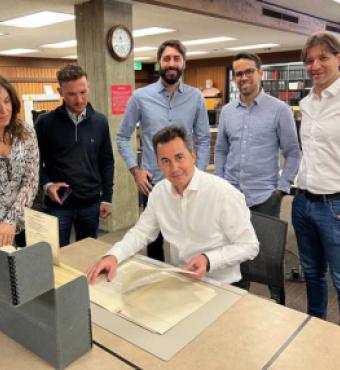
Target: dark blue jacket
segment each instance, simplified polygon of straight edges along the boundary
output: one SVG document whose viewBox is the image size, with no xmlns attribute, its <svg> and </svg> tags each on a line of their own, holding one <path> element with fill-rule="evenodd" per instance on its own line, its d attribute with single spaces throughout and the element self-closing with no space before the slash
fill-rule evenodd
<svg viewBox="0 0 340 370">
<path fill-rule="evenodd" d="M 96 112 L 89 103 L 86 109 L 86 118 L 77 125 L 72 121 L 63 105 L 50 112 L 39 116 L 36 128 L 40 152 L 41 167 L 41 184 L 44 185 L 50 182 L 67 182 L 73 191 L 64 206 L 86 206 L 99 201 L 112 202 L 114 161 L 108 123 L 105 115 Z M 50 206 L 59 206 L 55 204 L 48 200 Z"/>
</svg>

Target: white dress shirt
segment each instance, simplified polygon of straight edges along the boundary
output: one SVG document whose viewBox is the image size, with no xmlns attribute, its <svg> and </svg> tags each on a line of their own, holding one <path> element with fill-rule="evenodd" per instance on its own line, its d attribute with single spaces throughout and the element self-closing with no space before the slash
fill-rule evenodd
<svg viewBox="0 0 340 370">
<path fill-rule="evenodd" d="M 330 194 L 340 192 L 340 77 L 321 93 L 321 97 L 317 96 L 312 90 L 309 95 L 300 102 L 302 117 L 301 127 L 300 131 L 303 154 L 298 175 L 297 182 L 298 187 L 309 191 L 315 194 Z"/>
<path fill-rule="evenodd" d="M 169 181 L 165 179 L 159 182 L 150 193 L 147 207 L 134 227 L 130 229 L 121 241 L 115 244 L 108 254 L 115 255 L 119 263 L 136 253 L 156 238 L 160 230 L 170 246 L 171 263 L 177 266 L 182 266 L 193 257 L 205 253 L 210 260 L 210 271 L 207 276 L 222 282 L 232 283 L 241 280 L 240 263 L 246 260 L 254 258 L 258 253 L 258 241 L 250 220 L 250 212 L 246 206 L 244 196 L 225 180 L 213 175 L 205 173 L 195 168 L 194 176 L 182 195 L 178 194 Z"/>
</svg>

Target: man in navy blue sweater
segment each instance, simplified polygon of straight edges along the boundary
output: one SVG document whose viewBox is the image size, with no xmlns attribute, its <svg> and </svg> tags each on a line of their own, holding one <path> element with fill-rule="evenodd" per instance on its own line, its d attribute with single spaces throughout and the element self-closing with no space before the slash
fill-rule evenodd
<svg viewBox="0 0 340 370">
<path fill-rule="evenodd" d="M 57 72 L 57 78 L 60 86 L 58 90 L 63 99 L 63 104 L 54 110 L 39 117 L 36 127 L 41 159 L 41 181 L 46 195 L 45 200 L 45 211 L 59 218 L 59 230 L 60 246 L 68 245 L 72 226 L 74 226 L 77 240 L 89 237 L 97 237 L 99 219 L 105 219 L 111 212 L 114 162 L 107 118 L 94 110 L 88 101 L 89 87 L 86 72 L 78 65 L 67 65 Z"/>
</svg>

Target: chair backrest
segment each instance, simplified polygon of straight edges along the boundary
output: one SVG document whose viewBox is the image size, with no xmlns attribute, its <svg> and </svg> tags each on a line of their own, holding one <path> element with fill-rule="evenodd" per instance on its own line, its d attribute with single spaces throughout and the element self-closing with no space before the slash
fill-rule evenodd
<svg viewBox="0 0 340 370">
<path fill-rule="evenodd" d="M 241 265 L 242 276 L 247 280 L 273 286 L 273 287 L 284 288 L 284 257 L 288 226 L 287 222 L 283 221 L 278 218 L 255 212 L 251 212 L 251 220 L 259 241 L 260 243 L 260 251 L 258 255 L 254 260 L 250 261 L 244 272 Z"/>
</svg>

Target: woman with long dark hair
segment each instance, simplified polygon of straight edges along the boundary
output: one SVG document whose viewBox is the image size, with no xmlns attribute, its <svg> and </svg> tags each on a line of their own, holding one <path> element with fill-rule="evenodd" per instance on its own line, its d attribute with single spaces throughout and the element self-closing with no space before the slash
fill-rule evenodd
<svg viewBox="0 0 340 370">
<path fill-rule="evenodd" d="M 21 247 L 25 245 L 24 231 L 24 207 L 30 207 L 32 204 L 37 191 L 39 178 L 39 153 L 34 128 L 23 122 L 17 117 L 20 110 L 20 101 L 16 92 L 12 85 L 4 78 L 0 75 L 0 247 L 13 244 L 15 238 L 16 245 Z"/>
</svg>

